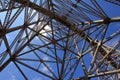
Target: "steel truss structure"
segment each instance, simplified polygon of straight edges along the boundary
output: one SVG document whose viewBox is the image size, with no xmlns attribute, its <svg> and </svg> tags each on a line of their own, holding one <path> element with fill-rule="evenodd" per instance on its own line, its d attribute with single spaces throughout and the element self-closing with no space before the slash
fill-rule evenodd
<svg viewBox="0 0 120 80">
<path fill-rule="evenodd" d="M 38 73 L 42 77 L 48 80 L 91 80 L 94 78 L 97 80 L 118 80 L 120 71 L 120 25 L 115 32 L 111 30 L 116 27 L 109 25 L 113 24 L 120 23 L 120 16 L 114 17 L 109 16 L 102 6 L 102 3 L 110 4 L 111 6 L 115 6 L 120 8 L 120 0 L 0 0 L 0 15 L 5 15 L 0 17 L 0 67 L 1 75 L 3 70 L 9 66 L 10 62 L 14 64 L 21 74 L 22 75 L 22 79 L 29 80 L 29 74 L 27 74 L 25 70 L 26 68 L 32 72 Z M 112 43 L 116 38 L 118 40 L 112 45 Z M 47 71 L 41 69 L 43 69 L 43 66 Z M 112 46 L 109 46 L 108 43 L 111 44 Z"/>
</svg>

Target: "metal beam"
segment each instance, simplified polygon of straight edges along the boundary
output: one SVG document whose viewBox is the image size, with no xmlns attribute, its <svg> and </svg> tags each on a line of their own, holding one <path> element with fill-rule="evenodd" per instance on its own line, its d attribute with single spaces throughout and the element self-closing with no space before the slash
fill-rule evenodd
<svg viewBox="0 0 120 80">
<path fill-rule="evenodd" d="M 120 6 L 120 0 L 104 0 L 106 1 L 116 5 Z"/>
<path fill-rule="evenodd" d="M 69 28 L 80 36 L 87 41 L 90 42 L 92 41 L 92 44 L 93 46 L 98 44 L 98 42 L 95 42 L 91 39 L 93 38 L 91 38 L 87 35 L 84 33 L 85 32 L 81 30 L 76 27 L 75 24 L 71 24 L 71 23 L 64 19 L 60 16 L 52 12 L 51 11 L 41 7 L 33 3 L 28 1 L 29 0 L 13 0 L 25 6 L 27 6 L 31 8 L 36 10 L 36 11 L 40 12 L 49 17 L 52 19 L 54 19 L 64 25 Z M 104 23 L 108 22 L 106 23 L 115 22 L 120 22 L 120 17 L 116 17 L 118 18 L 113 18 L 105 20 L 100 20 L 89 22 L 84 22 L 85 24 L 89 24 L 89 23 L 93 24 L 100 23 Z M 5 67 L 6 66 L 10 63 L 11 60 L 10 60 L 6 61 L 6 62 L 2 67 L 2 69 L 0 66 L 0 71 L 2 71 Z M 101 46 L 100 51 L 102 52 L 106 52 Z M 116 67 L 116 63 L 113 63 L 113 67 Z M 19 53 L 22 48 L 18 51 Z M 110 57 L 109 60 L 112 60 Z M 84 24 L 82 23 L 81 23 L 79 24 Z M 105 55 L 104 53 L 103 55 Z"/>
<path fill-rule="evenodd" d="M 34 9 L 39 12 L 40 12 L 49 17 L 56 20 L 57 21 L 69 28 L 80 36 L 84 39 L 89 42 L 93 42 L 92 43 L 93 46 L 98 44 L 98 42 L 93 41 L 92 38 L 91 38 L 87 35 L 84 33 L 85 32 L 81 30 L 76 27 L 75 24 L 71 24 L 71 23 L 64 19 L 60 16 L 52 12 L 51 11 L 41 7 L 31 2 L 27 1 L 28 4 L 26 4 L 26 1 L 20 0 L 14 0 L 17 2 L 23 5 L 28 6 L 33 9 Z M 90 22 L 84 22 L 79 24 L 88 24 L 92 23 L 90 24 L 104 23 L 119 22 L 120 22 L 120 17 L 115 17 L 117 18 L 113 18 L 102 20 L 97 20 Z M 104 51 L 106 53 L 105 48 L 104 50 L 101 46 L 100 51 L 101 52 L 103 53 Z M 116 68 L 116 63 L 112 63 L 112 66 Z M 110 57 L 108 60 L 112 60 Z M 106 54 L 101 54 L 104 56 Z"/>
<path fill-rule="evenodd" d="M 116 22 L 120 22 L 120 17 L 113 17 L 115 18 L 111 18 L 103 20 L 104 19 L 98 20 L 94 20 L 90 22 L 84 22 L 79 24 L 86 24 L 84 25 L 91 24 L 96 24 L 105 23 L 109 23 L 113 22 L 111 23 Z"/>
<path fill-rule="evenodd" d="M 28 24 L 27 23 L 27 27 L 26 24 L 25 24 L 11 28 L 7 29 L 0 29 L 0 37 L 2 37 L 7 34 L 11 32 L 13 32 L 17 30 L 24 29 L 22 28 L 27 28 L 29 26 L 34 24 L 38 22 L 39 21 L 34 21 L 36 22 L 32 22 Z"/>
<path fill-rule="evenodd" d="M 88 75 L 88 77 L 89 79 L 94 77 L 98 77 L 108 75 L 113 74 L 120 73 L 120 69 L 116 69 L 118 70 L 107 71 L 105 72 L 101 72 L 96 74 L 92 74 Z M 85 80 L 86 76 L 83 77 L 75 78 L 73 79 L 75 80 Z"/>
</svg>

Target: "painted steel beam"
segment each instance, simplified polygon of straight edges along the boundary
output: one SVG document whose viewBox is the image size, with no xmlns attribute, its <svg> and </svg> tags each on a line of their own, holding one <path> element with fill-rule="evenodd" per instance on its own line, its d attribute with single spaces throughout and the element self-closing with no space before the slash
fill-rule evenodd
<svg viewBox="0 0 120 80">
<path fill-rule="evenodd" d="M 75 24 L 71 24 L 71 23 L 64 19 L 60 16 L 52 12 L 51 11 L 41 7 L 33 3 L 28 1 L 29 0 L 13 0 L 25 6 L 27 6 L 31 8 L 36 10 L 36 11 L 40 12 L 49 17 L 52 19 L 54 19 L 64 25 L 72 30 L 87 41 L 90 42 L 92 41 L 92 45 L 97 45 L 98 43 L 99 42 L 95 42 L 91 39 L 93 38 L 91 38 L 87 35 L 84 33 L 85 32 L 81 30 L 76 27 L 75 28 Z M 120 17 L 116 17 L 118 18 L 113 18 L 106 20 L 100 20 L 94 21 L 90 24 L 100 23 L 104 23 L 108 22 L 106 23 L 115 22 L 120 22 Z M 0 67 L 0 71 L 2 71 L 12 60 L 12 58 L 9 59 L 9 60 L 5 62 L 5 64 Z M 101 46 L 100 50 L 101 52 L 105 52 L 105 51 Z M 116 67 L 116 63 L 112 63 L 113 67 Z M 85 24 L 89 24 L 91 22 L 85 22 Z M 112 60 L 110 57 L 109 60 Z M 22 48 L 18 51 L 19 52 Z M 79 23 L 82 24 L 84 23 Z M 86 39 L 85 37 L 86 35 Z M 105 55 L 104 53 L 103 55 Z"/>
<path fill-rule="evenodd" d="M 40 12 L 49 17 L 56 20 L 57 21 L 61 23 L 72 30 L 73 31 L 79 35 L 87 41 L 90 42 L 92 42 L 92 45 L 96 45 L 99 43 L 94 41 L 93 42 L 92 38 L 91 38 L 87 35 L 84 33 L 85 32 L 81 30 L 74 26 L 76 25 L 72 24 L 64 19 L 60 16 L 52 12 L 51 11 L 41 7 L 33 3 L 28 1 L 28 0 L 23 1 L 21 0 L 17 1 L 19 0 L 14 0 L 17 2 L 23 5 L 28 6 L 33 9 L 34 9 L 39 12 Z M 104 23 L 119 22 L 120 22 L 120 17 L 114 17 L 116 18 L 112 18 L 103 20 L 97 20 L 90 22 L 84 22 L 79 24 L 88 24 L 92 23 L 90 24 Z M 100 51 L 103 52 L 104 51 L 105 53 L 105 51 L 101 46 Z M 86 39 L 85 37 L 86 35 Z M 104 53 L 103 55 L 105 55 Z M 110 58 L 109 60 L 111 60 Z M 116 67 L 115 65 L 114 67 Z M 27 3 L 29 4 L 26 4 Z"/>
<path fill-rule="evenodd" d="M 34 21 L 36 22 L 32 22 L 28 24 L 25 24 L 11 28 L 7 29 L 0 29 L 0 37 L 2 37 L 7 34 L 12 32 L 18 30 L 25 28 L 27 28 L 27 27 L 36 23 L 38 23 L 38 21 Z"/>
<path fill-rule="evenodd" d="M 88 75 L 88 77 L 89 79 L 95 77 L 100 77 L 101 76 L 113 74 L 120 73 L 120 69 L 116 69 L 118 70 L 107 71 L 105 72 L 101 72 L 96 74 L 92 74 Z M 74 78 L 74 80 L 85 80 L 86 76 L 82 76 L 84 77 Z"/>
<path fill-rule="evenodd" d="M 90 22 L 84 22 L 79 24 L 86 24 L 84 25 L 90 24 L 94 24 L 105 23 L 109 23 L 113 22 L 111 23 L 116 22 L 120 22 L 120 17 L 113 17 L 115 18 L 110 18 L 105 20 L 101 19 L 102 20 L 94 20 Z"/>
</svg>

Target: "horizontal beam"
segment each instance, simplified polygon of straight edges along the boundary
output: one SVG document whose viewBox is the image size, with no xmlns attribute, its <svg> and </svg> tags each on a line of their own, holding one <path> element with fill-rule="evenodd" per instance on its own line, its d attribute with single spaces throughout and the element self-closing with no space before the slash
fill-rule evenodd
<svg viewBox="0 0 120 80">
<path fill-rule="evenodd" d="M 38 21 L 34 21 L 36 22 L 32 22 L 28 24 L 25 24 L 11 28 L 7 29 L 0 29 L 0 37 L 2 37 L 7 34 L 21 29 L 26 28 L 31 25 L 36 24 L 34 23 L 38 23 Z"/>
<path fill-rule="evenodd" d="M 118 74 L 120 73 L 120 69 L 118 69 L 116 70 L 109 71 L 97 73 L 98 74 L 92 74 L 88 75 L 88 77 L 89 79 L 94 77 L 98 77 L 107 75 L 119 73 Z M 72 80 L 85 80 L 85 77 L 87 76 L 82 76 L 84 77 L 75 78 Z"/>
<path fill-rule="evenodd" d="M 86 22 L 80 23 L 78 24 L 86 24 L 84 25 L 90 24 L 94 24 L 105 23 L 109 23 L 113 22 L 111 23 L 116 22 L 120 22 L 120 17 L 115 17 L 113 18 L 106 19 L 104 20 L 105 19 L 98 20 L 94 20 L 90 22 Z"/>
<path fill-rule="evenodd" d="M 116 69 L 118 70 L 107 71 L 105 72 L 101 72 L 97 74 L 94 74 L 88 75 L 89 78 L 101 76 L 113 74 L 120 73 L 120 69 Z"/>
</svg>

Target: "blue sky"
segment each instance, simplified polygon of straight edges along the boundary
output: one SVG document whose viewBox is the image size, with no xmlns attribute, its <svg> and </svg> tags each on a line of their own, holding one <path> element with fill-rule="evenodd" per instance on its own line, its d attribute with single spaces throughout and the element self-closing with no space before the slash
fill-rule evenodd
<svg viewBox="0 0 120 80">
<path fill-rule="evenodd" d="M 62 66 L 61 64 L 56 64 L 55 61 L 56 55 L 58 56 L 59 61 L 63 60 L 64 54 L 64 47 L 62 46 L 66 46 L 66 43 L 63 41 L 67 41 L 66 39 L 60 40 L 57 43 L 59 44 L 55 45 L 51 44 L 51 37 L 55 37 L 56 39 L 60 39 L 61 37 L 65 37 L 69 32 L 67 28 L 65 32 L 64 30 L 64 26 L 61 27 L 61 31 L 57 31 L 59 28 L 58 24 L 60 25 L 60 24 L 55 22 L 56 21 L 52 21 L 56 24 L 54 24 L 54 28 L 55 32 L 53 34 L 52 31 L 52 27 L 50 27 L 50 25 L 45 22 L 41 22 L 36 25 L 30 25 L 29 28 L 22 32 L 21 39 L 19 36 L 19 40 L 16 41 L 15 46 L 14 44 L 11 48 L 11 53 L 13 53 L 18 50 L 19 50 L 20 47 L 18 46 L 24 46 L 28 40 L 29 39 L 25 38 L 28 34 L 30 36 L 29 38 L 33 37 L 35 33 L 34 34 L 34 30 L 39 30 L 39 34 L 41 34 L 41 35 L 34 37 L 30 42 L 30 43 L 32 46 L 31 48 L 30 45 L 27 46 L 19 52 L 18 60 L 34 68 L 39 68 L 38 70 L 52 77 L 55 75 L 54 79 L 55 78 L 60 76 L 57 75 L 59 74 L 57 71 L 57 65 L 59 68 L 59 72 Z M 23 76 L 21 74 L 12 61 L 4 70 L 0 72 L 0 80 L 24 80 Z M 115 5 L 101 0 L 101 1 L 99 0 L 98 2 L 103 9 L 110 18 L 119 17 L 120 17 L 120 6 Z M 18 63 L 17 63 L 29 80 L 52 80 L 48 78 L 29 69 Z M 74 53 L 75 52 L 73 55 L 71 51 L 69 51 L 65 53 L 69 53 L 66 58 L 65 64 L 66 66 L 68 62 L 69 65 L 76 65 L 78 60 L 74 58 L 76 58 L 76 55 L 78 51 L 77 48 L 73 49 L 72 46 L 71 46 L 72 44 L 74 48 L 74 44 L 71 38 L 73 37 L 69 38 L 71 39 L 70 44 L 71 42 L 70 48 L 72 51 L 72 48 Z M 14 28 L 17 26 L 23 25 L 25 21 L 24 18 L 25 9 L 23 9 L 19 15 L 9 28 Z M 117 31 L 120 30 L 120 22 L 116 22 L 118 23 L 111 23 L 108 28 L 107 31 L 105 38 L 109 37 L 111 35 Z M 9 43 L 8 43 L 10 47 L 12 45 L 13 41 L 21 30 L 18 30 L 7 34 L 6 37 Z M 78 62 L 78 67 L 76 68 L 75 75 L 73 75 L 74 78 L 85 76 L 83 71 L 81 61 L 79 64 Z M 89 69 L 92 58 L 91 54 L 88 54 L 83 57 L 83 59 L 87 70 Z M 113 47 L 116 42 L 120 41 L 120 33 L 118 36 L 107 42 L 104 44 Z M 30 22 L 34 22 L 38 20 L 38 15 L 40 15 L 41 19 L 46 18 L 43 14 L 39 14 L 34 10 L 32 10 L 31 17 L 35 12 L 36 14 Z M 72 75 L 69 73 L 67 73 L 67 71 L 69 71 L 71 72 L 73 69 L 70 67 L 72 66 L 68 66 L 65 73 L 63 74 L 66 74 L 65 80 L 66 80 Z M 4 24 L 5 17 L 7 12 L 6 11 L 4 12 L 0 12 L 0 21 Z M 0 48 L 0 54 L 2 54 L 5 50 L 6 52 L 6 46 L 4 43 L 4 41 L 2 41 Z M 27 58 L 25 59 L 41 60 L 45 60 L 46 62 L 42 63 L 40 63 L 36 61 L 25 61 L 21 60 Z M 14 9 L 10 17 L 10 20 L 12 20 L 12 18 L 17 12 L 18 9 Z M 80 42 L 80 40 L 77 41 L 79 41 L 78 44 L 79 49 L 81 50 L 82 46 L 82 44 L 85 42 Z M 32 49 L 34 49 L 41 46 L 45 46 L 43 45 L 47 45 L 47 46 L 40 48 L 38 49 L 40 50 L 36 50 L 29 52 Z M 92 38 L 98 32 L 95 32 L 92 36 L 91 34 Z M 54 45 L 56 48 L 56 54 L 53 53 L 55 53 L 54 49 Z M 75 39 L 79 39 L 78 37 L 79 36 L 74 36 Z M 42 29 L 44 26 L 44 24 L 47 24 L 44 29 Z M 9 55 L 8 55 L 5 60 L 9 59 Z M 41 0 L 43 4 L 46 0 Z M 90 44 L 86 42 L 86 47 Z M 93 78 L 92 80 L 97 80 L 97 78 Z M 73 58 L 71 61 L 70 62 L 69 58 Z M 84 2 L 88 2 L 89 4 L 89 0 L 87 0 Z M 28 13 L 30 13 L 30 9 L 28 9 Z M 43 32 L 48 31 L 47 34 Z M 91 18 L 95 18 L 92 16 L 91 14 Z M 20 39 L 20 43 L 16 43 L 19 41 Z M 49 70 L 45 67 L 49 67 Z M 120 46 L 118 48 L 120 51 Z M 38 1 L 37 3 L 40 1 L 38 0 L 36 1 Z M 52 62 L 48 62 L 46 61 L 50 61 Z M 56 34 L 57 32 L 58 34 L 58 35 Z M 51 35 L 54 34 L 54 36 Z M 38 54 L 39 56 L 39 57 L 37 56 Z M 76 64 L 73 63 L 76 62 Z M 70 71 L 69 68 L 70 69 L 72 70 Z M 37 26 L 38 28 L 35 27 Z M 26 53 L 28 54 L 23 54 Z M 31 30 L 32 28 L 33 30 Z M 1 56 L 0 58 L 1 60 Z M 62 62 L 58 62 L 60 63 Z M 74 3 L 74 0 L 73 1 Z M 16 47 L 17 46 L 19 47 Z"/>
</svg>

